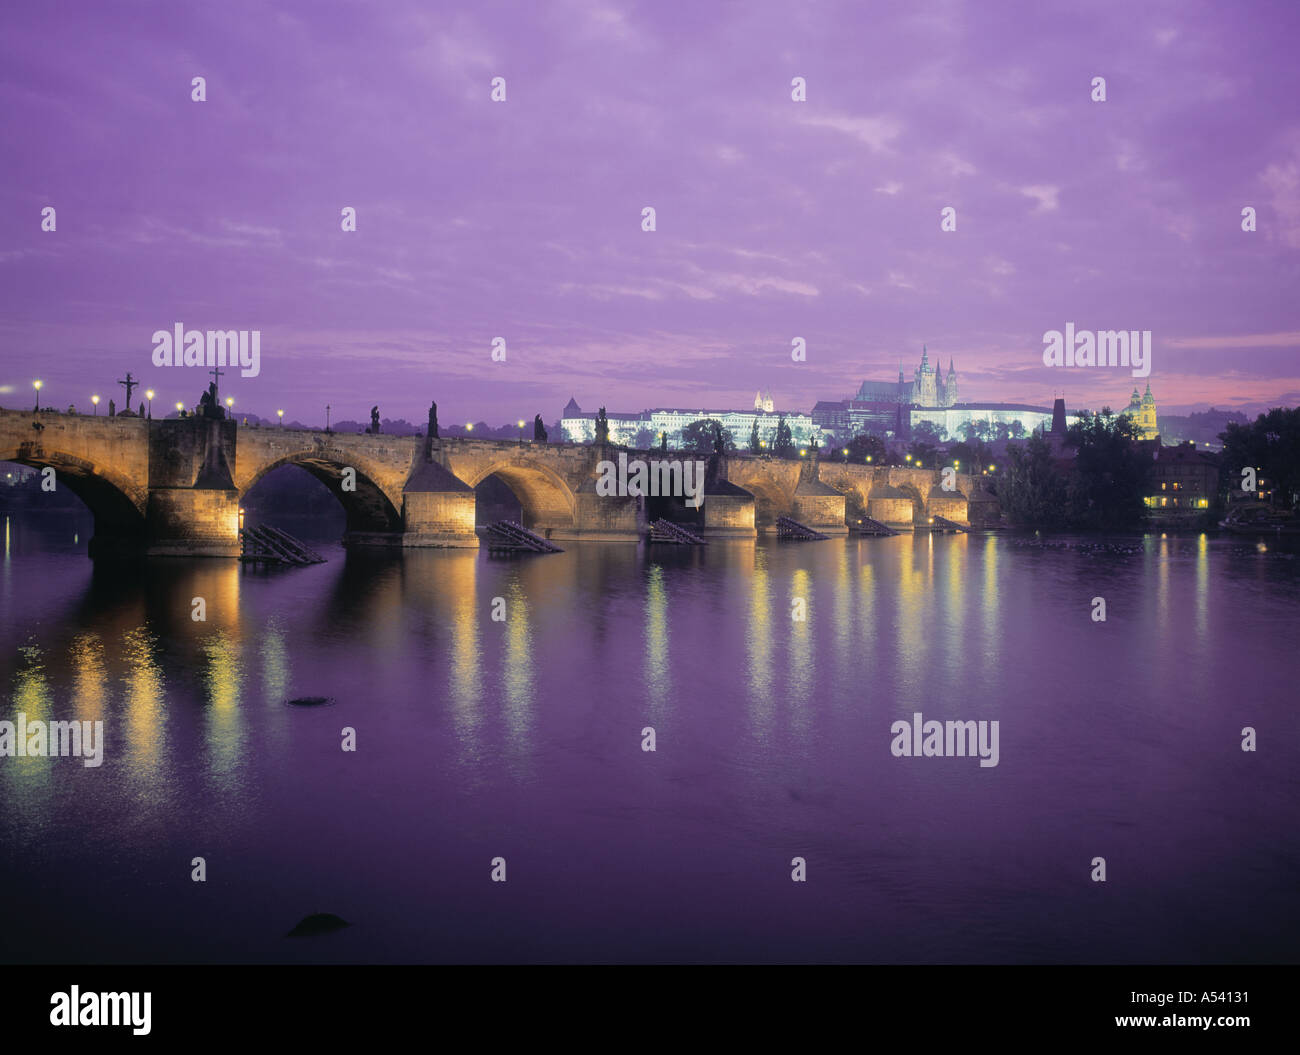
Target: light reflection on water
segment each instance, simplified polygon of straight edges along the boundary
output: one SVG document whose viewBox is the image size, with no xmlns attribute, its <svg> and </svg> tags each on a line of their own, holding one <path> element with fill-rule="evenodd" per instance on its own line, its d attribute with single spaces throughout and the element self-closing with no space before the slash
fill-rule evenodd
<svg viewBox="0 0 1300 1055">
<path fill-rule="evenodd" d="M 51 936 L 19 920 L 0 947 L 0 959 L 526 959 L 1173 960 L 1294 959 L 1300 927 L 1287 876 L 1298 866 L 1294 619 L 1299 591 L 1294 553 L 1201 536 L 1123 541 L 1132 553 L 1037 548 L 1011 536 L 925 536 L 804 543 L 716 543 L 704 550 L 567 543 L 564 555 L 504 560 L 469 551 L 329 554 L 329 564 L 272 574 L 214 561 L 174 561 L 127 569 L 98 564 L 5 527 L 0 717 L 103 719 L 107 744 L 99 770 L 70 759 L 0 758 L 0 896 L 53 885 L 91 906 L 81 935 Z M 928 717 L 999 719 L 1003 761 L 984 771 L 968 759 L 893 759 L 889 724 L 920 710 Z M 304 951 L 273 940 L 303 914 L 334 910 L 358 925 Z M 196 924 L 187 862 L 202 851 L 219 877 Z M 120 911 L 144 889 L 159 923 L 144 934 Z M 1102 900 L 1085 882 L 1093 855 L 1107 856 L 1116 879 Z M 488 860 L 510 858 L 512 901 L 486 883 Z M 1188 929 L 1169 915 L 1214 905 L 1213 923 Z M 807 856 L 811 882 L 789 889 L 789 858 Z M 1240 752 L 1240 728 L 1255 725 L 1269 751 Z M 290 708 L 290 697 L 331 696 L 328 707 Z M 357 753 L 338 750 L 343 726 L 357 729 Z M 1091 621 L 1092 597 L 1106 597 L 1108 622 Z M 656 752 L 640 750 L 644 726 L 657 728 Z M 206 621 L 191 619 L 194 597 L 206 600 Z"/>
</svg>

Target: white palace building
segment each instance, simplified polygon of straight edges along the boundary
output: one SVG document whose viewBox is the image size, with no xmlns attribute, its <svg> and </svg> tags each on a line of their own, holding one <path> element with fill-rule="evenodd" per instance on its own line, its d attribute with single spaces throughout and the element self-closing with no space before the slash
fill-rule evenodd
<svg viewBox="0 0 1300 1055">
<path fill-rule="evenodd" d="M 658 445 L 666 432 L 669 447 L 680 446 L 684 429 L 692 423 L 704 419 L 717 419 L 730 434 L 737 448 L 745 448 L 751 437 L 753 426 L 757 421 L 760 439 L 771 445 L 780 419 L 784 417 L 796 444 L 807 444 L 816 436 L 821 439 L 821 431 L 816 428 L 811 414 L 796 411 L 776 413 L 771 394 L 756 395 L 754 409 L 741 411 L 700 408 L 655 408 L 636 413 L 607 412 L 611 443 L 648 447 Z M 560 424 L 565 441 L 587 443 L 594 441 L 597 412 L 584 410 L 571 398 L 563 411 Z"/>
<path fill-rule="evenodd" d="M 670 446 L 679 446 L 683 428 L 700 419 L 716 419 L 729 431 L 737 448 L 746 447 L 755 421 L 762 441 L 770 444 L 782 416 L 791 429 L 794 442 L 802 446 L 815 440 L 821 445 L 842 443 L 867 431 L 883 437 L 906 439 L 922 421 L 935 425 L 949 442 L 964 439 L 963 425 L 985 421 L 992 427 L 1005 426 L 1021 436 L 1052 427 L 1052 407 L 1015 403 L 959 402 L 957 373 L 951 357 L 946 374 L 930 364 L 925 346 L 912 380 L 906 380 L 900 363 L 897 382 L 864 381 L 851 399 L 818 402 L 810 413 L 795 411 L 776 413 L 771 393 L 756 393 L 753 409 L 659 408 L 633 413 L 607 412 L 611 442 L 631 446 L 655 446 L 665 432 Z M 595 438 L 596 411 L 583 411 L 572 397 L 562 412 L 560 425 L 566 441 L 590 444 Z M 1077 414 L 1070 412 L 1066 420 L 1072 422 Z"/>
</svg>

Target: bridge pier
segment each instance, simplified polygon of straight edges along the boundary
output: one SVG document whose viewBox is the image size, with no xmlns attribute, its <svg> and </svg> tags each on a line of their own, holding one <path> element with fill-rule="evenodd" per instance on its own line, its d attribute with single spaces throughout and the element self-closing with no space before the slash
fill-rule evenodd
<svg viewBox="0 0 1300 1055">
<path fill-rule="evenodd" d="M 145 556 L 238 557 L 240 552 L 239 530 L 240 524 L 238 493 L 234 489 L 160 488 L 150 490 L 144 545 Z"/>
<path fill-rule="evenodd" d="M 423 458 L 402 489 L 402 533 L 395 536 L 395 544 L 407 548 L 478 548 L 480 541 L 475 529 L 476 496 L 473 489 L 453 474 L 442 462 L 444 456 L 438 441 L 426 441 L 426 450 Z M 390 544 L 380 539 L 357 537 L 355 544 Z"/>
<path fill-rule="evenodd" d="M 595 479 L 582 484 L 575 496 L 574 526 L 553 530 L 549 536 L 558 540 L 632 542 L 639 541 L 647 529 L 642 502 L 635 496 L 601 496 L 595 492 Z"/>
</svg>

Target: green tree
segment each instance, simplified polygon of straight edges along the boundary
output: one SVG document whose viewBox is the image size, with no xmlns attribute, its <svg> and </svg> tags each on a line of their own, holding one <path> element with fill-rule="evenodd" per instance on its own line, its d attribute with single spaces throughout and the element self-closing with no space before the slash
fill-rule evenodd
<svg viewBox="0 0 1300 1055">
<path fill-rule="evenodd" d="M 649 428 L 643 427 L 637 431 L 634 441 L 634 447 L 639 450 L 650 450 L 653 446 L 655 438 L 653 433 Z"/>
<path fill-rule="evenodd" d="M 1150 454 L 1135 442 L 1139 437 L 1137 427 L 1128 415 L 1114 416 L 1107 406 L 1098 414 L 1085 413 L 1068 429 L 1067 440 L 1076 450 L 1067 488 L 1068 520 L 1073 527 L 1105 530 L 1135 528 L 1145 516 L 1143 497 L 1151 467 Z"/>
<path fill-rule="evenodd" d="M 1243 477 L 1241 469 L 1252 466 L 1272 487 L 1274 505 L 1293 511 L 1300 505 L 1300 408 L 1273 408 L 1248 424 L 1229 423 L 1219 436 L 1224 445 L 1221 462 L 1220 483 L 1222 491 L 1239 491 Z"/>
<path fill-rule="evenodd" d="M 935 467 L 937 449 L 932 443 L 921 441 L 915 441 L 908 447 L 908 452 L 912 457 L 912 463 L 921 466 L 931 468 Z"/>
<path fill-rule="evenodd" d="M 682 431 L 682 446 L 684 450 L 706 453 L 712 452 L 714 447 L 714 426 L 721 430 L 721 423 L 714 419 L 699 419 L 688 424 Z"/>
<path fill-rule="evenodd" d="M 853 437 L 847 445 L 848 452 L 847 461 L 858 463 L 866 462 L 869 458 L 872 464 L 883 464 L 887 456 L 887 450 L 885 442 L 880 437 L 868 433 L 864 433 Z"/>
<path fill-rule="evenodd" d="M 783 415 L 779 418 L 772 445 L 772 453 L 778 457 L 790 457 L 795 450 L 792 432 Z"/>
<path fill-rule="evenodd" d="M 999 502 L 1006 517 L 1014 524 L 1049 528 L 1065 526 L 1067 519 L 1065 478 L 1057 469 L 1050 446 L 1042 436 L 1035 434 L 1024 444 L 1010 447 L 1007 469 L 998 487 Z"/>
<path fill-rule="evenodd" d="M 978 441 L 972 442 L 959 442 L 948 448 L 946 464 L 958 465 L 959 470 L 977 475 L 990 464 L 994 463 L 994 457 L 991 449 Z"/>
<path fill-rule="evenodd" d="M 947 431 L 933 422 L 921 421 L 912 427 L 912 437 L 914 441 L 935 447 L 945 439 Z"/>
</svg>

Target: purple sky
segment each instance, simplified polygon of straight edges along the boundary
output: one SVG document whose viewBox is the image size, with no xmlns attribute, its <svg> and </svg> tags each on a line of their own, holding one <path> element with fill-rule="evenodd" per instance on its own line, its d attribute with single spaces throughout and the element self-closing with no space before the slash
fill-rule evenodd
<svg viewBox="0 0 1300 1055">
<path fill-rule="evenodd" d="M 222 385 L 244 410 L 321 423 L 329 401 L 335 420 L 380 412 L 421 422 L 433 397 L 444 421 L 554 418 L 571 393 L 584 407 L 751 406 L 755 389 L 770 389 L 782 410 L 851 395 L 863 378 L 892 379 L 902 358 L 909 379 L 924 342 L 945 367 L 954 356 L 964 399 L 1124 405 L 1135 382 L 1126 370 L 1050 370 L 1041 365 L 1043 331 L 1064 328 L 1153 330 L 1152 389 L 1162 410 L 1300 403 L 1300 6 L 1295 3 L 1044 3 L 588 2 L 431 4 L 5 4 L 0 44 L 0 404 L 26 406 L 38 375 L 50 405 L 88 410 L 91 391 L 122 399 L 114 380 L 130 368 L 167 404 L 198 399 L 203 372 L 152 367 L 150 334 L 173 326 L 262 330 L 262 375 Z M 507 78 L 507 103 L 489 101 L 492 77 Z M 207 77 L 207 102 L 190 101 L 191 77 Z M 808 102 L 791 102 L 791 77 L 807 78 Z M 940 232 L 940 209 L 956 207 L 958 231 Z M 340 231 L 342 207 L 358 209 L 358 232 Z M 39 230 L 43 206 L 57 207 L 57 232 Z M 1107 78 L 1107 102 L 1089 100 L 1092 77 Z M 808 362 L 791 362 L 792 337 L 808 340 Z M 1258 210 L 1258 232 L 1240 230 L 1244 205 Z M 495 336 L 507 338 L 507 363 L 489 360 Z M 657 232 L 640 230 L 644 205 L 657 209 Z"/>
</svg>

